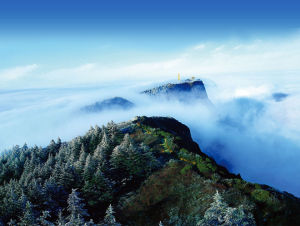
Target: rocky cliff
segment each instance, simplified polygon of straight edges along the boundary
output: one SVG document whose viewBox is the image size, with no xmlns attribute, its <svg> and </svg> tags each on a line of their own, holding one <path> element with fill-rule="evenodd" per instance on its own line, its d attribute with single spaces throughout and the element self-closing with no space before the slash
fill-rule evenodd
<svg viewBox="0 0 300 226">
<path fill-rule="evenodd" d="M 163 85 L 147 90 L 146 90 L 141 93 L 153 96 L 163 97 L 169 99 L 176 99 L 183 102 L 187 102 L 191 101 L 196 100 L 208 101 L 208 97 L 206 91 L 203 81 L 199 80 L 185 80 L 185 81 L 177 83 L 170 83 Z"/>
</svg>

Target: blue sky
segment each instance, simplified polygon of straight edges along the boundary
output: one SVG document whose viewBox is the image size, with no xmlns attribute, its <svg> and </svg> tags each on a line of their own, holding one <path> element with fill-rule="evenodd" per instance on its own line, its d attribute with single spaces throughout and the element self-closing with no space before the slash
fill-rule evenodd
<svg viewBox="0 0 300 226">
<path fill-rule="evenodd" d="M 202 43 L 214 42 L 217 48 L 228 42 L 236 42 L 244 45 L 264 39 L 273 40 L 299 32 L 300 18 L 300 4 L 291 0 L 280 1 L 276 0 L 270 1 L 211 0 L 203 1 L 162 1 L 154 0 L 150 1 L 90 0 L 85 1 L 74 0 L 70 1 L 46 0 L 2 0 L 0 6 L 0 71 L 20 66 L 37 65 L 45 71 L 65 67 L 75 67 L 96 62 L 108 66 L 112 66 L 146 62 L 151 61 L 165 61 L 185 54 L 189 49 Z"/>
<path fill-rule="evenodd" d="M 287 0 L 260 1 L 256 0 L 249 1 L 231 0 L 180 1 L 176 0 L 170 1 L 157 1 L 159 0 L 146 1 L 126 0 L 128 1 L 113 0 L 109 1 L 89 0 L 58 1 L 58 0 L 47 1 L 29 0 L 25 1 L 21 0 L 3 0 L 0 7 L 1 23 L 1 29 L 18 32 L 17 30 L 29 32 L 50 32 L 101 33 L 112 34 L 121 33 L 125 34 L 130 32 L 137 33 L 141 32 L 154 35 L 158 32 L 165 34 L 170 32 L 179 34 L 183 31 L 189 31 L 195 34 L 199 32 L 199 29 L 204 30 L 209 33 L 218 32 L 216 30 L 234 32 L 264 30 L 272 31 L 273 30 L 292 29 L 299 26 L 299 12 L 300 6 L 297 1 Z"/>
</svg>

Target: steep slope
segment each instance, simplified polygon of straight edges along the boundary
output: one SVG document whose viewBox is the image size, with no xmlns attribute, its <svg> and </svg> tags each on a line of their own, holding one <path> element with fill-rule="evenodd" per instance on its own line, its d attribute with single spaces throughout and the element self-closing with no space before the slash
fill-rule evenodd
<svg viewBox="0 0 300 226">
<path fill-rule="evenodd" d="M 188 102 L 198 100 L 205 101 L 203 102 L 207 102 L 209 101 L 203 81 L 199 80 L 189 80 L 189 79 L 179 83 L 169 83 L 165 85 L 163 85 L 147 90 L 146 90 L 141 93 L 146 94 L 155 97 L 162 97 L 168 99 L 173 99 L 178 100 L 184 102 Z"/>
<path fill-rule="evenodd" d="M 222 224 L 257 225 L 296 225 L 300 220 L 300 200 L 289 194 L 280 192 L 270 187 L 246 182 L 238 175 L 231 174 L 227 169 L 216 164 L 214 160 L 203 153 L 191 137 L 189 128 L 172 118 L 156 117 L 138 117 L 130 121 L 118 124 L 110 123 L 105 127 L 100 127 L 91 128 L 86 135 L 76 138 L 69 142 L 53 141 L 45 148 L 37 148 L 17 147 L 3 155 L 0 159 L 0 222 L 17 221 L 22 224 L 41 225 L 43 220 L 51 222 L 59 222 L 62 226 L 66 223 L 78 225 L 96 225 L 87 221 L 91 218 L 101 225 L 109 225 L 115 218 L 124 225 L 157 225 L 161 221 L 166 225 L 218 225 Z"/>
</svg>

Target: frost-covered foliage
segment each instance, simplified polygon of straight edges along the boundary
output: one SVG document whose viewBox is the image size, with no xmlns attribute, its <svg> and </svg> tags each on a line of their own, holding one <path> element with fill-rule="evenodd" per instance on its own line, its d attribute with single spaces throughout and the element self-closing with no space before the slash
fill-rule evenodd
<svg viewBox="0 0 300 226">
<path fill-rule="evenodd" d="M 104 226 L 133 225 L 172 225 L 176 226 L 193 225 L 255 225 L 256 221 L 258 225 L 296 225 L 300 217 L 300 200 L 286 193 L 281 193 L 267 186 L 249 183 L 243 180 L 240 176 L 229 173 L 224 167 L 220 166 L 211 158 L 203 153 L 192 139 L 187 127 L 172 118 L 154 118 L 141 117 L 133 121 L 117 124 L 110 122 L 107 126 L 91 128 L 84 136 L 77 137 L 69 142 L 53 141 L 45 148 L 38 147 L 16 146 L 0 156 L 0 225 L 52 225 L 67 226 L 80 225 L 89 226 L 100 225 Z M 216 189 L 222 192 L 225 202 L 219 193 L 214 194 Z M 255 214 L 255 221 L 251 213 Z M 215 200 L 211 203 L 213 195 Z"/>
<path fill-rule="evenodd" d="M 106 214 L 106 220 L 108 213 L 106 209 L 112 214 L 112 208 L 109 204 L 117 201 L 120 187 L 125 187 L 132 181 L 139 183 L 150 173 L 158 167 L 158 163 L 146 145 L 140 143 L 136 144 L 129 135 L 120 131 L 115 123 L 111 122 L 107 126 L 91 128 L 86 135 L 78 137 L 69 142 L 63 142 L 59 139 L 50 143 L 46 148 L 36 147 L 28 148 L 26 144 L 22 147 L 16 146 L 0 156 L 0 222 L 11 225 L 92 225 L 96 222 L 102 222 Z M 111 222 L 105 223 L 112 226 Z M 90 222 L 90 218 L 95 220 Z"/>
<path fill-rule="evenodd" d="M 242 205 L 237 208 L 233 208 L 228 206 L 223 200 L 222 197 L 218 191 L 217 191 L 215 195 L 214 196 L 214 202 L 212 202 L 210 208 L 207 209 L 205 213 L 204 218 L 200 221 L 199 221 L 197 225 L 202 226 L 212 226 L 216 225 L 229 226 L 243 226 L 245 225 L 252 226 L 256 225 L 253 215 L 245 210 Z"/>
</svg>

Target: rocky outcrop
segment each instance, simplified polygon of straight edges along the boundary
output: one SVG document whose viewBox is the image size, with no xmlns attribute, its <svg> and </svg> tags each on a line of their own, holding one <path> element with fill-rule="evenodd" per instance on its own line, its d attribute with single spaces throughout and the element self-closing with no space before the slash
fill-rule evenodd
<svg viewBox="0 0 300 226">
<path fill-rule="evenodd" d="M 163 85 L 147 90 L 146 90 L 141 93 L 146 94 L 152 96 L 156 96 L 163 97 L 169 99 L 173 99 L 178 100 L 184 102 L 188 102 L 196 100 L 208 101 L 208 98 L 206 90 L 204 84 L 202 80 L 185 80 L 185 81 L 178 83 L 169 83 L 165 85 Z"/>
</svg>

